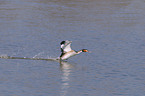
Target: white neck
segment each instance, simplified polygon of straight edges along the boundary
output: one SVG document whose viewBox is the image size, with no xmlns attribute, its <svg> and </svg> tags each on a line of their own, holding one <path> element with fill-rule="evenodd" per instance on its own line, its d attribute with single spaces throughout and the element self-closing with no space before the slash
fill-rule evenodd
<svg viewBox="0 0 145 96">
<path fill-rule="evenodd" d="M 83 51 L 81 50 L 79 51 L 75 52 L 78 54 L 79 54 Z"/>
</svg>

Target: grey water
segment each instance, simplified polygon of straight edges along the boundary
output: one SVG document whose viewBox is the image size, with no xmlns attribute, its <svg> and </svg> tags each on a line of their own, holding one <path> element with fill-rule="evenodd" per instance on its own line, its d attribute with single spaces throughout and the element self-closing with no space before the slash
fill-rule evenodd
<svg viewBox="0 0 145 96">
<path fill-rule="evenodd" d="M 40 60 L 11 59 L 0 59 L 0 96 L 145 96 L 145 10 L 145 0 L 73 0 L 0 0 L 0 57 L 4 56 L 36 58 L 56 58 L 60 56 L 60 42 L 64 40 L 72 40 L 72 49 L 76 50 L 87 49 L 92 53 L 83 53 L 69 59 L 65 62 L 59 63 L 54 61 Z"/>
</svg>

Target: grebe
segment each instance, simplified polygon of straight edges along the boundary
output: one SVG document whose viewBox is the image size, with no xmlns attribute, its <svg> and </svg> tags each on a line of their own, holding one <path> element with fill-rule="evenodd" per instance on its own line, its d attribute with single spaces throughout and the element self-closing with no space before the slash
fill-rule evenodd
<svg viewBox="0 0 145 96">
<path fill-rule="evenodd" d="M 65 60 L 71 57 L 81 53 L 82 52 L 90 52 L 86 49 L 83 49 L 79 51 L 75 51 L 71 49 L 70 44 L 71 46 L 72 41 L 71 41 L 65 40 L 67 41 L 63 41 L 59 44 L 61 44 L 61 52 L 62 52 L 60 56 L 60 60 Z"/>
</svg>

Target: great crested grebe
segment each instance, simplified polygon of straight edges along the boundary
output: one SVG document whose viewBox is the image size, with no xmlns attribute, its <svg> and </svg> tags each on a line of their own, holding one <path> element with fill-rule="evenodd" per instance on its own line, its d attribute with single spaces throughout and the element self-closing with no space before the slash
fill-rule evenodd
<svg viewBox="0 0 145 96">
<path fill-rule="evenodd" d="M 71 46 L 72 41 L 71 41 L 65 40 L 67 41 L 63 41 L 59 44 L 61 44 L 61 52 L 62 52 L 60 56 L 60 60 L 65 60 L 71 57 L 81 53 L 82 52 L 90 52 L 86 49 L 83 49 L 79 51 L 75 51 L 71 49 L 70 44 Z"/>
</svg>

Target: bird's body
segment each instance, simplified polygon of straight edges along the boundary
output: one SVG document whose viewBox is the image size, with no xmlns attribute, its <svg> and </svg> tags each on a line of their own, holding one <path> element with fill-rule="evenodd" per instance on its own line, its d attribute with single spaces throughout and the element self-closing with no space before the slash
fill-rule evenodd
<svg viewBox="0 0 145 96">
<path fill-rule="evenodd" d="M 66 53 L 63 53 L 63 55 L 61 57 L 62 60 L 64 60 L 76 55 L 77 55 L 75 51 L 73 50 L 70 51 Z"/>
</svg>

